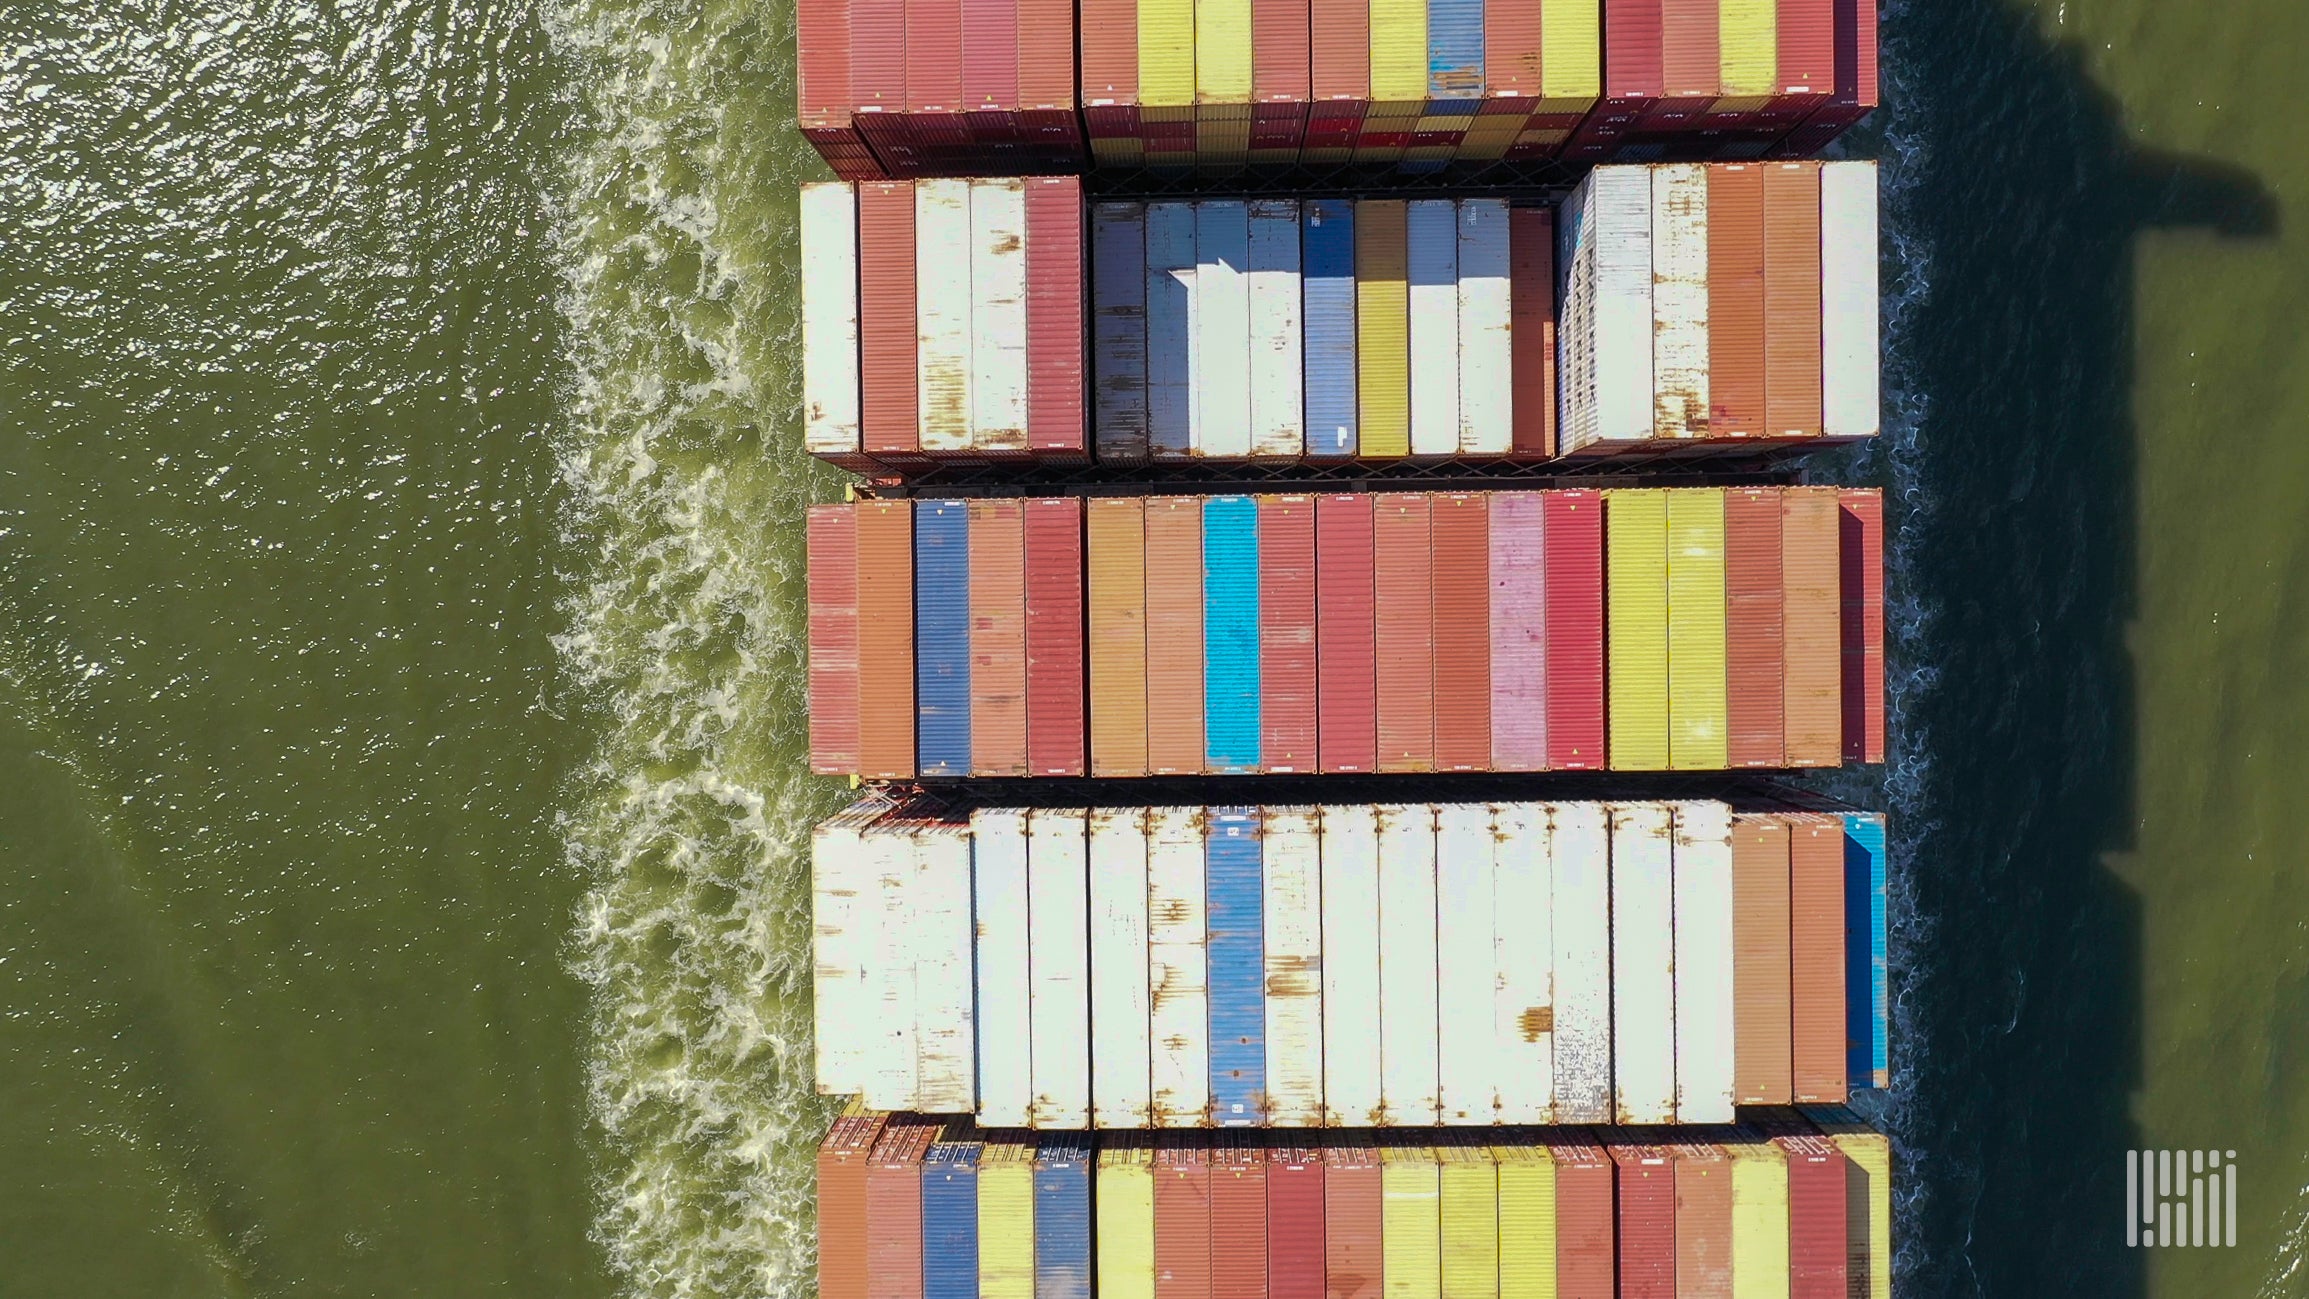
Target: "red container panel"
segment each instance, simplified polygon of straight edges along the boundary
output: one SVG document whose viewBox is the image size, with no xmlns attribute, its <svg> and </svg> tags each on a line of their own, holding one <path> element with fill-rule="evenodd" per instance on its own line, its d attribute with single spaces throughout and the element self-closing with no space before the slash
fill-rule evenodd
<svg viewBox="0 0 2309 1299">
<path fill-rule="evenodd" d="M 1310 68 L 1313 97 L 1317 104 L 1353 105 L 1353 112 L 1326 112 L 1319 106 L 1310 119 L 1331 123 L 1328 130 L 1351 143 L 1369 97 L 1369 0 L 1310 0 Z"/>
<path fill-rule="evenodd" d="M 1028 775 L 1023 510 L 1017 498 L 985 498 L 967 502 L 969 607 L 971 772 L 979 777 Z"/>
<path fill-rule="evenodd" d="M 963 0 L 905 0 L 907 35 L 905 51 L 907 84 L 906 104 L 910 113 L 954 114 L 963 110 Z"/>
<path fill-rule="evenodd" d="M 1558 1299 L 1614 1299 L 1617 1256 L 1615 1166 L 1603 1147 L 1577 1129 L 1548 1129 L 1541 1138 L 1555 1163 L 1557 1274 Z"/>
<path fill-rule="evenodd" d="M 1042 776 L 1080 776 L 1085 774 L 1084 560 L 1081 501 L 1070 497 L 1044 497 L 1024 501 L 1024 543 L 1026 619 L 1026 687 L 1028 703 L 1028 765 L 1030 774 Z"/>
<path fill-rule="evenodd" d="M 1883 515 L 1881 493 L 1872 489 L 1849 489 L 1840 493 L 1840 528 L 1843 755 L 1847 761 L 1879 763 L 1886 757 L 1884 678 Z"/>
<path fill-rule="evenodd" d="M 1028 445 L 1036 456 L 1059 459 L 1080 458 L 1085 451 L 1084 380 L 1084 308 L 1083 205 L 1079 178 L 1069 176 L 1028 178 L 1024 183 L 1028 328 Z"/>
<path fill-rule="evenodd" d="M 1317 497 L 1317 576 L 1319 747 L 1321 770 L 1327 773 L 1362 773 L 1377 770 L 1376 695 L 1377 664 L 1376 625 L 1373 613 L 1373 561 L 1374 497 L 1362 494 L 1325 494 Z"/>
<path fill-rule="evenodd" d="M 1537 4 L 1501 4 L 1486 6 L 1483 15 L 1484 60 L 1483 79 L 1487 99 L 1505 96 L 1523 100 L 1535 100 L 1543 94 L 1542 40 L 1543 34 L 1542 7 Z M 1519 103 L 1518 110 L 1528 111 Z"/>
<path fill-rule="evenodd" d="M 905 110 L 907 83 L 906 60 L 906 0 L 849 0 L 850 99 L 854 110 L 879 117 L 885 124 Z"/>
<path fill-rule="evenodd" d="M 1016 0 L 1017 18 L 1016 80 L 1018 105 L 1021 109 L 1021 132 L 1034 148 L 1034 166 L 1045 166 L 1053 158 L 1079 153 L 1080 135 L 1073 111 L 1077 102 L 1074 67 L 1075 13 L 1070 0 Z M 1133 9 L 1128 38 L 1135 61 L 1135 13 Z"/>
<path fill-rule="evenodd" d="M 1762 1123 L 1787 1158 L 1791 1299 L 1847 1299 L 1847 1223 L 1848 1163 L 1830 1141 L 1815 1134 L 1795 1134 L 1796 1123 L 1783 1121 Z"/>
<path fill-rule="evenodd" d="M 866 453 L 912 453 L 918 449 L 918 337 L 915 276 L 915 196 L 912 182 L 862 182 L 858 187 L 860 298 L 860 345 L 862 442 Z"/>
<path fill-rule="evenodd" d="M 797 82 L 797 112 L 804 130 L 828 130 L 848 134 L 851 115 L 850 84 L 850 0 L 802 0 L 796 10 Z"/>
<path fill-rule="evenodd" d="M 1328 1135 L 1324 1151 L 1325 1263 L 1325 1299 L 1375 1299 L 1383 1293 L 1383 1176 L 1377 1153 L 1368 1134 L 1337 1133 Z"/>
<path fill-rule="evenodd" d="M 871 1156 L 866 1175 L 867 1299 L 923 1299 L 921 1227 L 920 1162 L 939 1129 L 938 1125 L 898 1120 L 885 1129 Z"/>
<path fill-rule="evenodd" d="M 960 107 L 969 112 L 1008 111 L 1018 103 L 1018 78 L 1019 6 L 1016 0 L 961 0 Z"/>
<path fill-rule="evenodd" d="M 1136 41 L 1138 20 L 1136 0 L 1080 0 L 1080 93 L 1094 138 L 1110 134 L 1101 124 L 1099 109 L 1108 106 L 1136 105 L 1138 97 L 1137 86 L 1138 53 Z M 1118 123 L 1114 134 L 1135 134 Z"/>
<path fill-rule="evenodd" d="M 1776 22 L 1779 90 L 1782 96 L 1827 96 L 1835 86 L 1835 0 L 1778 0 Z"/>
<path fill-rule="evenodd" d="M 1662 36 L 1661 40 L 1662 96 L 1668 100 L 1713 100 L 1721 91 L 1718 0 L 1661 0 Z"/>
<path fill-rule="evenodd" d="M 845 775 L 858 771 L 858 620 L 855 511 L 849 504 L 811 506 L 807 518 L 808 581 L 809 719 L 812 772 Z"/>
<path fill-rule="evenodd" d="M 1486 493 L 1438 493 L 1430 496 L 1434 650 L 1432 698 L 1435 770 L 1443 771 L 1482 771 L 1491 768 L 1490 681 L 1489 537 L 1490 495 Z"/>
<path fill-rule="evenodd" d="M 1725 492 L 1726 618 L 1726 656 L 1729 763 L 1734 768 L 1772 768 L 1784 765 L 1784 680 L 1783 591 L 1781 571 L 1781 492 L 1774 488 L 1732 488 Z"/>
<path fill-rule="evenodd" d="M 1676 1299 L 1676 1206 L 1674 1161 L 1664 1147 L 1613 1141 L 1607 1145 L 1617 1171 L 1617 1234 L 1619 1299 Z"/>
<path fill-rule="evenodd" d="M 1253 103 L 1303 105 L 1310 93 L 1310 0 L 1252 0 Z"/>
<path fill-rule="evenodd" d="M 1320 1150 L 1310 1147 L 1271 1148 L 1266 1151 L 1267 1299 L 1325 1299 L 1325 1170 Z"/>
<path fill-rule="evenodd" d="M 1434 770 L 1433 684 L 1435 633 L 1432 591 L 1430 497 L 1417 493 L 1393 493 L 1377 496 L 1373 516 L 1373 580 L 1377 662 L 1376 703 L 1380 771 L 1421 772 Z"/>
<path fill-rule="evenodd" d="M 1156 1299 L 1213 1299 L 1211 1171 L 1201 1139 L 1189 1136 L 1173 1137 L 1159 1136 L 1154 1173 Z"/>
<path fill-rule="evenodd" d="M 1605 714 L 1602 496 L 1597 491 L 1552 491 L 1545 496 L 1547 593 L 1546 621 L 1549 767 L 1556 769 L 1601 769 L 1605 764 Z"/>
<path fill-rule="evenodd" d="M 1212 1152 L 1210 1213 L 1211 1229 L 1211 1299 L 1267 1299 L 1268 1212 L 1267 1171 L 1263 1148 L 1250 1144 L 1242 1134 L 1227 1134 Z"/>
<path fill-rule="evenodd" d="M 1756 164 L 1710 166 L 1707 175 L 1709 434 L 1713 438 L 1758 437 L 1765 433 L 1766 366 L 1765 251 L 1763 228 L 1763 166 Z"/>
<path fill-rule="evenodd" d="M 1553 458 L 1556 450 L 1556 332 L 1553 210 L 1545 207 L 1518 207 L 1510 209 L 1511 307 L 1511 397 L 1512 451 L 1517 458 Z M 1533 23 L 1538 12 L 1536 6 L 1530 8 Z"/>
<path fill-rule="evenodd" d="M 1315 498 L 1307 495 L 1261 495 L 1257 500 L 1259 575 L 1261 768 L 1271 773 L 1303 773 L 1317 770 L 1318 720 L 1315 629 L 1316 611 Z"/>
<path fill-rule="evenodd" d="M 861 501 L 855 506 L 858 569 L 860 732 L 858 774 L 869 779 L 904 779 L 915 772 L 914 724 L 915 700 L 911 502 Z"/>
</svg>

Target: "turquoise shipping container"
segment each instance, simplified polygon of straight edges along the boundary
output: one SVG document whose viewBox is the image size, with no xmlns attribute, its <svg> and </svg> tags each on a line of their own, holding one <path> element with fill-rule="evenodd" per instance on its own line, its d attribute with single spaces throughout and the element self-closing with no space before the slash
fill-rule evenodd
<svg viewBox="0 0 2309 1299">
<path fill-rule="evenodd" d="M 1222 496 L 1206 499 L 1203 514 L 1205 704 L 1205 744 L 1208 770 L 1223 773 L 1257 773 L 1261 764 L 1261 688 L 1259 655 L 1258 532 L 1256 500 L 1246 496 Z"/>
<path fill-rule="evenodd" d="M 1889 1084 L 1888 1014 L 1888 929 L 1886 907 L 1886 842 L 1883 816 L 1877 813 L 1843 813 L 1845 830 L 1848 1080 L 1851 1088 L 1886 1088 Z"/>
</svg>

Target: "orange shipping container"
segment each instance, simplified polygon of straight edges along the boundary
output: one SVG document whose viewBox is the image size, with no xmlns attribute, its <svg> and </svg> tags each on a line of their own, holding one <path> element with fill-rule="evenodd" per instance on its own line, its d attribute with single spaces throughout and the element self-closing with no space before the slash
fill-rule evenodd
<svg viewBox="0 0 2309 1299">
<path fill-rule="evenodd" d="M 915 739 L 912 510 L 910 501 L 858 501 L 857 508 L 860 729 L 859 774 L 869 779 L 903 779 L 915 774 Z"/>
<path fill-rule="evenodd" d="M 1729 762 L 1733 768 L 1776 768 L 1785 764 L 1781 544 L 1782 493 L 1777 488 L 1736 488 L 1726 490 L 1724 506 L 1727 602 L 1726 651 Z"/>
<path fill-rule="evenodd" d="M 1155 1299 L 1212 1299 L 1211 1213 L 1211 1170 L 1205 1156 L 1206 1140 L 1190 1133 L 1158 1134 L 1154 1173 L 1155 1259 Z"/>
<path fill-rule="evenodd" d="M 1611 1299 L 1615 1292 L 1616 1258 L 1616 1167 L 1602 1146 L 1578 1128 L 1543 1129 L 1541 1137 L 1555 1163 L 1556 1261 L 1556 1292 L 1560 1299 Z"/>
<path fill-rule="evenodd" d="M 1025 670 L 1023 507 L 1017 498 L 990 498 L 968 502 L 971 727 L 972 775 L 986 777 L 1027 775 L 1027 710 Z"/>
<path fill-rule="evenodd" d="M 1144 501 L 1139 498 L 1097 498 L 1087 501 L 1087 557 L 1089 596 L 1090 723 L 1093 776 L 1135 777 L 1147 774 L 1147 652 L 1144 589 Z"/>
<path fill-rule="evenodd" d="M 1784 661 L 1784 740 L 1786 765 L 1798 767 L 1840 765 L 1842 751 L 1840 638 L 1839 509 L 1836 489 L 1827 487 L 1789 487 L 1782 492 L 1782 558 Z"/>
<path fill-rule="evenodd" d="M 1202 497 L 1153 497 L 1146 500 L 1145 569 L 1147 648 L 1147 741 L 1149 770 L 1156 775 L 1200 773 L 1205 766 L 1203 676 Z"/>
<path fill-rule="evenodd" d="M 1770 815 L 1742 815 L 1735 818 L 1733 840 L 1735 1031 L 1734 1100 L 1739 1105 L 1784 1105 L 1791 1102 L 1791 1005 L 1790 832 L 1786 821 Z"/>
<path fill-rule="evenodd" d="M 1332 1132 L 1324 1134 L 1325 1256 L 1325 1299 L 1375 1299 L 1383 1293 L 1383 1169 L 1369 1133 Z M 1607 1230 L 1609 1208 L 1607 1191 L 1606 1208 Z"/>
<path fill-rule="evenodd" d="M 1512 448 L 1517 458 L 1552 458 L 1556 453 L 1556 384 L 1555 238 L 1553 210 L 1545 207 L 1515 207 L 1510 209 L 1511 299 Z"/>
<path fill-rule="evenodd" d="M 1839 817 L 1807 814 L 1786 817 L 1790 825 L 1790 930 L 1792 1005 L 1792 1091 L 1798 1104 L 1841 1103 L 1847 1098 L 1847 1047 L 1844 903 L 1844 826 Z"/>
<path fill-rule="evenodd" d="M 1489 493 L 1449 493 L 1430 496 L 1434 653 L 1432 689 L 1435 769 L 1441 771 L 1488 771 L 1490 763 Z"/>
<path fill-rule="evenodd" d="M 1732 1267 L 1733 1207 L 1730 1160 L 1723 1150 L 1710 1142 L 1673 1141 L 1675 1193 L 1675 1299 L 1734 1299 Z"/>
<path fill-rule="evenodd" d="M 1773 438 L 1818 436 L 1823 432 L 1820 218 L 1820 170 L 1818 162 L 1774 162 L 1766 165 L 1763 186 L 1765 242 L 1766 362 L 1766 435 Z"/>
<path fill-rule="evenodd" d="M 1433 696 L 1434 632 L 1431 584 L 1430 496 L 1423 493 L 1389 493 L 1375 497 L 1373 566 L 1377 639 L 1377 723 L 1381 772 L 1422 772 L 1434 770 Z"/>
<path fill-rule="evenodd" d="M 1709 435 L 1716 438 L 1757 437 L 1765 434 L 1766 368 L 1766 330 L 1763 166 L 1757 163 L 1711 166 L 1707 174 L 1707 292 Z"/>
<path fill-rule="evenodd" d="M 817 1155 L 819 1289 L 820 1299 L 866 1299 L 868 1271 L 866 1217 L 868 1160 L 885 1122 L 879 1114 L 852 1114 L 837 1119 Z"/>
<path fill-rule="evenodd" d="M 1886 739 L 1884 692 L 1883 505 L 1881 493 L 1874 489 L 1847 489 L 1840 493 L 1841 514 L 1842 692 L 1844 758 L 1848 761 L 1876 763 L 1886 760 Z"/>
</svg>

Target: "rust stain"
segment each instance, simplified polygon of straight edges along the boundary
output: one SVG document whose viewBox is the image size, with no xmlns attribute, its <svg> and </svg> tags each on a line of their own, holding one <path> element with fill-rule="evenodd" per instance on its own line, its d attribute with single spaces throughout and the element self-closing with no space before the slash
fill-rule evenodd
<svg viewBox="0 0 2309 1299">
<path fill-rule="evenodd" d="M 1551 1033 L 1554 1027 L 1553 1006 L 1536 1006 L 1523 1009 L 1518 1018 L 1518 1026 L 1524 1041 L 1528 1043 L 1536 1043 L 1543 1034 Z"/>
<path fill-rule="evenodd" d="M 1166 899 L 1156 903 L 1154 919 L 1160 923 L 1173 924 L 1185 924 L 1191 917 L 1191 908 L 1186 901 L 1179 899 Z"/>
<path fill-rule="evenodd" d="M 1023 237 L 1016 233 L 1007 233 L 991 245 L 990 250 L 994 255 L 1005 255 L 1019 253 L 1023 247 Z"/>
</svg>

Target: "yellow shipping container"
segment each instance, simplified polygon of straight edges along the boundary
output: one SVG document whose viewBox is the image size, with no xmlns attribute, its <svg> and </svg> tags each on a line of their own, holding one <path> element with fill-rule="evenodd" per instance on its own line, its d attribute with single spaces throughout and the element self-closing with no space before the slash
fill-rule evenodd
<svg viewBox="0 0 2309 1299">
<path fill-rule="evenodd" d="M 1668 649 L 1669 767 L 1680 770 L 1717 770 L 1728 766 L 1728 727 L 1726 681 L 1726 587 L 1723 490 L 1712 488 L 1670 490 L 1667 499 L 1669 616 Z"/>
<path fill-rule="evenodd" d="M 1444 1133 L 1435 1151 L 1441 1163 L 1439 1216 L 1441 1228 L 1441 1299 L 1500 1299 L 1500 1244 L 1498 1171 L 1490 1150 L 1468 1133 Z"/>
<path fill-rule="evenodd" d="M 1592 0 L 1540 0 L 1542 21 L 1541 68 L 1543 99 L 1539 112 L 1556 113 L 1578 111 L 1601 96 L 1602 84 L 1601 33 L 1601 6 Z"/>
<path fill-rule="evenodd" d="M 1363 200 L 1355 208 L 1359 455 L 1366 457 L 1405 456 L 1409 455 L 1406 203 L 1400 200 Z"/>
<path fill-rule="evenodd" d="M 1195 43 L 1194 70 L 1197 102 L 1249 104 L 1252 92 L 1252 33 L 1250 0 L 1194 0 Z"/>
<path fill-rule="evenodd" d="M 1377 104 L 1410 105 L 1415 109 L 1426 101 L 1429 78 L 1426 0 L 1370 0 L 1369 9 L 1370 69 L 1371 98 Z"/>
<path fill-rule="evenodd" d="M 1557 1299 L 1555 1165 L 1546 1148 L 1534 1146 L 1499 1146 L 1492 1149 L 1498 1172 L 1499 1299 Z"/>
<path fill-rule="evenodd" d="M 991 1134 L 982 1151 L 978 1182 L 979 1290 L 980 1299 L 1034 1299 L 1033 1144 L 1006 1133 L 999 1138 Z"/>
<path fill-rule="evenodd" d="M 1889 1139 L 1844 1107 L 1807 1107 L 1803 1113 L 1835 1144 L 1848 1161 L 1848 1292 L 1874 1299 L 1890 1299 L 1892 1251 L 1891 1191 L 1892 1157 Z M 1864 1291 L 1857 1282 L 1863 1275 L 1867 1279 Z"/>
<path fill-rule="evenodd" d="M 1790 1269 L 1787 1170 L 1784 1154 L 1772 1142 L 1743 1135 L 1743 1139 L 1724 1142 L 1723 1148 L 1732 1161 L 1733 1210 L 1732 1229 L 1732 1299 L 1788 1299 L 1793 1282 Z"/>
<path fill-rule="evenodd" d="M 1669 677 L 1667 539 L 1667 492 L 1662 489 L 1616 489 L 1605 492 L 1606 528 L 1609 767 L 1616 770 L 1661 770 L 1669 767 Z"/>
<path fill-rule="evenodd" d="M 1142 106 L 1161 107 L 1189 106 L 1195 102 L 1196 79 L 1195 58 L 1196 14 L 1194 0 L 1141 0 L 1138 6 L 1139 100 Z"/>
<path fill-rule="evenodd" d="M 1432 1146 L 1383 1143 L 1378 1149 L 1382 1159 L 1383 1215 L 1382 1250 L 1383 1293 L 1389 1299 L 1440 1299 L 1439 1167 Z"/>
<path fill-rule="evenodd" d="M 1719 53 L 1722 96 L 1727 99 L 1753 99 L 1759 108 L 1777 89 L 1777 16 L 1775 0 L 1719 0 Z"/>
<path fill-rule="evenodd" d="M 1151 1143 L 1143 1133 L 1125 1133 L 1102 1136 L 1095 1191 L 1097 1246 L 1097 1299 L 1153 1299 L 1155 1292 L 1154 1211 Z"/>
</svg>

